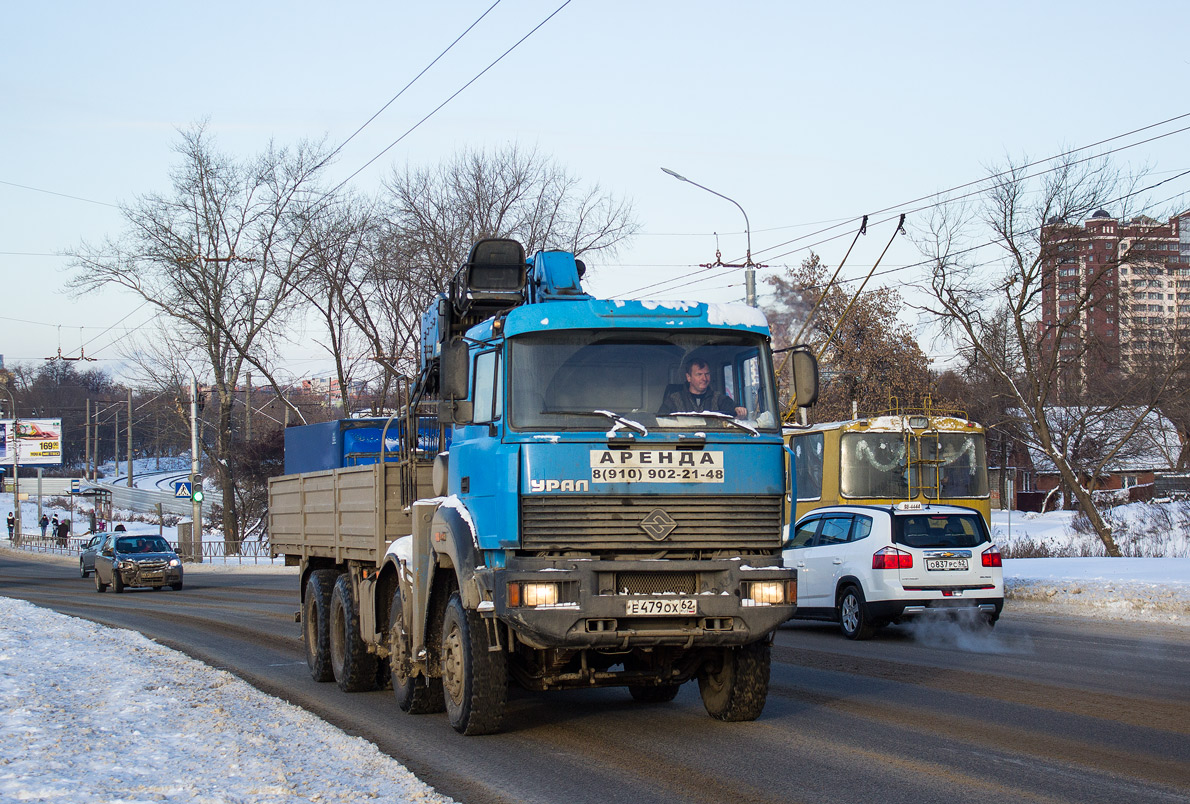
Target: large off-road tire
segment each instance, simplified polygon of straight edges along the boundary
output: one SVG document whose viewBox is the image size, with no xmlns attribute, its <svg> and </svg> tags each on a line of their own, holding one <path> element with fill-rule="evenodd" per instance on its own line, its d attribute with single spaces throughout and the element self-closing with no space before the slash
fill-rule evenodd
<svg viewBox="0 0 1190 804">
<path fill-rule="evenodd" d="M 315 681 L 324 682 L 334 680 L 330 657 L 329 620 L 331 597 L 338 572 L 331 568 L 312 571 L 307 581 L 302 610 L 303 639 L 308 666 L 312 677 Z"/>
<path fill-rule="evenodd" d="M 409 676 L 402 671 L 402 661 L 407 655 L 410 649 L 407 636 L 404 629 L 403 604 L 398 586 L 394 590 L 389 619 L 389 660 L 392 688 L 400 709 L 410 714 L 428 714 L 442 712 L 445 708 L 442 679 L 429 677 L 425 675 Z"/>
<path fill-rule="evenodd" d="M 118 567 L 113 567 L 113 573 L 112 588 L 115 593 L 120 594 L 124 592 L 126 586 L 122 579 Z"/>
<path fill-rule="evenodd" d="M 464 609 L 460 596 L 455 591 L 447 604 L 443 620 L 441 651 L 442 679 L 447 714 L 453 728 L 464 735 L 490 734 L 499 731 L 507 700 L 508 676 L 506 655 L 501 651 L 488 651 L 491 644 L 487 627 L 478 613 Z"/>
<path fill-rule="evenodd" d="M 330 653 L 333 675 L 338 686 L 345 692 L 369 691 L 376 688 L 377 678 L 377 658 L 374 653 L 370 653 L 360 631 L 358 602 L 355 598 L 350 574 L 343 574 L 338 577 L 332 592 L 329 620 Z"/>
<path fill-rule="evenodd" d="M 770 670 L 771 648 L 765 642 L 758 642 L 735 648 L 724 648 L 718 657 L 704 665 L 698 674 L 698 682 L 701 696 L 707 713 L 718 720 L 735 722 L 755 720 L 762 712 L 767 698 Z"/>
<path fill-rule="evenodd" d="M 107 590 L 108 585 L 102 582 L 100 573 L 97 568 L 94 573 L 96 591 L 99 593 L 103 593 Z"/>
<path fill-rule="evenodd" d="M 837 614 L 841 631 L 848 639 L 857 640 L 865 640 L 872 637 L 877 628 L 868 609 L 862 590 L 855 586 L 847 586 L 840 592 L 837 610 Z"/>
</svg>

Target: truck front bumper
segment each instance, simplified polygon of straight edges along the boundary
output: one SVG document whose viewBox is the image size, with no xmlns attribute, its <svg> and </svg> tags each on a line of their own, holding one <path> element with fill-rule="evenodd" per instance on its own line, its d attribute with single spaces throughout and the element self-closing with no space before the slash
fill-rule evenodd
<svg viewBox="0 0 1190 804">
<path fill-rule="evenodd" d="M 796 607 L 796 570 L 781 568 L 779 558 L 767 558 L 753 566 L 757 559 L 611 561 L 510 558 L 503 570 L 481 571 L 481 585 L 489 585 L 494 616 L 510 625 L 521 640 L 536 648 L 589 648 L 622 649 L 665 645 L 691 648 L 698 647 L 743 645 L 759 640 L 793 615 Z"/>
</svg>

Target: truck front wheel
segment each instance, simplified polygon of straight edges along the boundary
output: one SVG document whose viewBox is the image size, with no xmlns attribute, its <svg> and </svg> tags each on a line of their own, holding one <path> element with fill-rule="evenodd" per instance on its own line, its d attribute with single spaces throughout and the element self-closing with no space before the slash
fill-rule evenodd
<svg viewBox="0 0 1190 804">
<path fill-rule="evenodd" d="M 441 656 L 445 706 L 452 728 L 465 735 L 491 734 L 499 730 L 506 705 L 508 682 L 506 656 L 501 650 L 488 650 L 492 647 L 487 627 L 478 613 L 464 609 L 459 593 L 454 592 L 447 604 L 443 622 Z"/>
<path fill-rule="evenodd" d="M 332 592 L 338 572 L 332 569 L 320 569 L 312 572 L 307 582 L 303 601 L 302 616 L 303 639 L 308 664 L 312 678 L 319 682 L 331 681 L 334 677 L 330 660 L 329 633 L 329 614 Z"/>
<path fill-rule="evenodd" d="M 390 607 L 389 630 L 389 660 L 393 691 L 401 710 L 411 714 L 429 714 L 444 711 L 444 702 L 442 680 L 424 675 L 413 676 L 408 674 L 408 664 L 411 658 L 409 640 L 404 628 L 403 607 L 399 585 L 395 589 Z"/>
<path fill-rule="evenodd" d="M 377 683 L 377 656 L 369 652 L 360 632 L 359 613 L 349 574 L 344 573 L 338 577 L 332 592 L 329 621 L 329 646 L 333 676 L 339 688 L 346 692 L 368 691 L 375 688 Z"/>
<path fill-rule="evenodd" d="M 719 656 L 704 665 L 698 674 L 698 683 L 704 706 L 711 716 L 722 721 L 751 721 L 760 716 L 766 702 L 770 672 L 771 647 L 762 641 L 736 648 L 724 648 Z"/>
</svg>

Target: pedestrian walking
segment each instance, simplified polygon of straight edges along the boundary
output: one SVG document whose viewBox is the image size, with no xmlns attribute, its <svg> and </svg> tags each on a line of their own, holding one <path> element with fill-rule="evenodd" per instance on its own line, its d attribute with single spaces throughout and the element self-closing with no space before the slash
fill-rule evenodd
<svg viewBox="0 0 1190 804">
<path fill-rule="evenodd" d="M 7 516 L 7 525 L 8 537 L 10 541 L 14 538 L 15 518 L 13 512 L 10 511 Z"/>
<path fill-rule="evenodd" d="M 43 539 L 46 537 L 47 529 L 50 523 L 50 521 L 47 515 L 43 514 L 39 522 L 41 533 Z"/>
<path fill-rule="evenodd" d="M 58 531 L 59 523 L 59 518 L 57 514 L 55 514 L 52 519 L 51 526 L 52 524 L 52 533 L 56 536 Z"/>
<path fill-rule="evenodd" d="M 58 524 L 56 533 L 57 539 L 57 543 L 59 547 L 66 547 L 68 544 L 71 524 L 69 519 L 64 519 Z"/>
</svg>

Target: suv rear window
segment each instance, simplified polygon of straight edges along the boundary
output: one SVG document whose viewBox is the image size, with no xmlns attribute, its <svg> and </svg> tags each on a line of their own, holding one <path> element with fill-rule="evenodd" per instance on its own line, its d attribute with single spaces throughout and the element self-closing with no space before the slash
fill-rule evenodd
<svg viewBox="0 0 1190 804">
<path fill-rule="evenodd" d="M 919 548 L 968 548 L 973 547 L 991 540 L 981 518 L 978 514 L 923 514 L 918 515 L 893 517 L 894 542 L 910 547 Z"/>
</svg>

